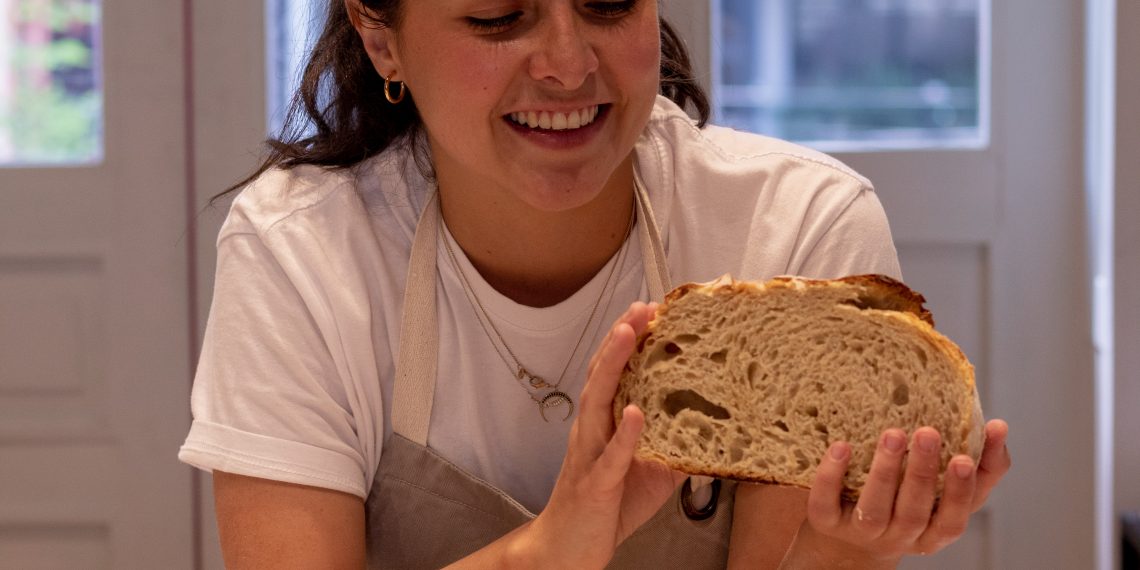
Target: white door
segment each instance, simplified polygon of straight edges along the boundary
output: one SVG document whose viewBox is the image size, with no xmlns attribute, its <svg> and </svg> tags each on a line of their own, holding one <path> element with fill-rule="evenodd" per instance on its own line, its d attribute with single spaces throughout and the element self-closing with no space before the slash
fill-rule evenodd
<svg viewBox="0 0 1140 570">
<path fill-rule="evenodd" d="M 1089 568 L 1093 566 L 1093 386 L 1082 167 L 1083 2 L 1041 2 L 1034 0 L 992 1 L 992 134 L 987 148 L 975 150 L 843 153 L 836 156 L 872 179 L 890 219 L 906 281 L 926 296 L 940 330 L 959 343 L 975 365 L 986 416 L 1008 420 L 1014 468 L 961 540 L 938 556 L 904 561 L 903 568 Z M 704 76 L 709 77 L 710 46 L 723 40 L 709 36 L 710 3 L 673 0 L 666 7 L 687 37 Z"/>
<path fill-rule="evenodd" d="M 185 97 L 182 1 L 150 0 L 143 2 L 104 2 L 95 43 L 102 46 L 101 82 L 105 104 L 102 160 L 83 166 L 0 168 L 0 566 L 7 568 L 192 568 L 194 525 L 188 469 L 176 462 L 175 452 L 186 431 L 190 366 L 186 221 L 187 214 Z M 0 25 L 12 35 L 19 10 L 37 10 L 58 2 L 4 0 Z M 8 73 L 7 59 L 0 59 L 0 73 Z M 48 129 L 42 123 L 27 129 Z"/>
</svg>

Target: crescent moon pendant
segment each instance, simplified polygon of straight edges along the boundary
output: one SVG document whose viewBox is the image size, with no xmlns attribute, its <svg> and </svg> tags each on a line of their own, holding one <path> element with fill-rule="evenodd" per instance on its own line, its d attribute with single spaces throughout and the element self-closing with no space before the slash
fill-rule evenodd
<svg viewBox="0 0 1140 570">
<path fill-rule="evenodd" d="M 574 403 L 570 396 L 563 392 L 559 391 L 553 391 L 543 397 L 539 403 L 540 414 L 546 423 L 550 421 L 545 414 L 547 410 L 553 408 L 558 407 L 564 404 L 568 404 L 568 410 L 561 421 L 566 421 L 573 415 L 574 409 Z"/>
</svg>

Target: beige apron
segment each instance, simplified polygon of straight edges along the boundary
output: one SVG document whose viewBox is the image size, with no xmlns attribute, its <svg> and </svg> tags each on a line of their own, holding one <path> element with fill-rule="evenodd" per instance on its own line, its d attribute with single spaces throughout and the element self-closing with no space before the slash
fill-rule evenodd
<svg viewBox="0 0 1140 570">
<path fill-rule="evenodd" d="M 435 386 L 438 346 L 436 302 L 436 239 L 440 219 L 437 195 L 432 194 L 417 226 L 406 286 L 392 406 L 393 435 L 385 441 L 375 478 L 366 505 L 368 568 L 396 569 L 440 568 L 474 552 L 536 516 L 504 492 L 456 466 L 426 446 Z M 608 568 L 694 569 L 726 567 L 735 483 L 714 481 L 712 498 L 704 509 L 693 509 L 688 481 L 662 507 L 660 511 L 620 546 Z M 662 243 L 645 190 L 639 181 L 635 184 L 643 259 L 651 299 L 662 300 L 669 280 Z"/>
</svg>

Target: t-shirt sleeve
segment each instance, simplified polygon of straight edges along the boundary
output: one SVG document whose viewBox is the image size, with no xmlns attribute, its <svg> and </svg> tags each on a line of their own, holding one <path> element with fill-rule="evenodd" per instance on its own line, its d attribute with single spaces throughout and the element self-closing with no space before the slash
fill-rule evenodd
<svg viewBox="0 0 1140 570">
<path fill-rule="evenodd" d="M 850 275 L 876 273 L 902 280 L 897 253 L 885 213 L 875 192 L 869 188 L 862 188 L 835 219 L 809 251 L 798 268 L 793 268 L 792 274 L 811 278 L 830 279 Z"/>
<path fill-rule="evenodd" d="M 179 460 L 208 471 L 213 470 L 331 489 L 365 497 L 364 455 L 355 432 L 347 391 L 312 313 L 270 249 L 257 233 L 228 233 L 219 240 L 214 296 L 191 397 L 193 420 L 189 434 L 179 453 Z"/>
</svg>

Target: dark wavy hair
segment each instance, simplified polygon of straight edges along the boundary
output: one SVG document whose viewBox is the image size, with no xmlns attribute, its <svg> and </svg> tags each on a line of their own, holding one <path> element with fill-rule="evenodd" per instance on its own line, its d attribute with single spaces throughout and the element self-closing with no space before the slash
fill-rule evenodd
<svg viewBox="0 0 1140 570">
<path fill-rule="evenodd" d="M 269 153 L 252 174 L 213 197 L 215 201 L 244 186 L 268 170 L 277 167 L 288 169 L 301 165 L 315 165 L 333 168 L 348 168 L 383 151 L 393 144 L 407 144 L 413 146 L 413 155 L 423 171 L 431 172 L 419 134 L 423 127 L 412 93 L 397 105 L 382 103 L 384 82 L 375 70 L 353 25 L 344 0 L 329 0 L 324 27 L 306 63 L 299 89 L 293 98 L 280 133 L 266 141 Z M 694 78 L 687 49 L 673 28 L 662 17 L 660 21 L 661 46 L 660 93 L 684 108 L 691 107 L 698 117 L 698 125 L 703 127 L 710 116 L 709 98 Z M 402 0 L 359 0 L 362 9 L 359 14 L 366 25 L 399 28 Z"/>
</svg>

